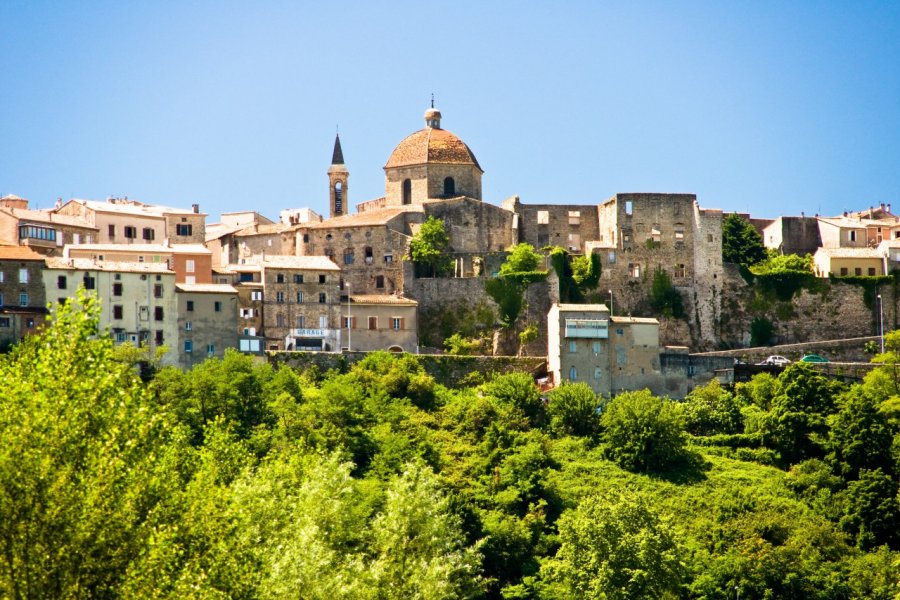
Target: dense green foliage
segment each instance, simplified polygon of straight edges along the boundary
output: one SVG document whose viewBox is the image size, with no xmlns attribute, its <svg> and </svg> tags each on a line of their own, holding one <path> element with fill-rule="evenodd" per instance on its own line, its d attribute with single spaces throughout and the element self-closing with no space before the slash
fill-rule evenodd
<svg viewBox="0 0 900 600">
<path fill-rule="evenodd" d="M 410 258 L 415 265 L 417 272 L 420 276 L 436 277 L 449 273 L 452 269 L 453 260 L 449 253 L 450 240 L 442 220 L 429 216 L 410 241 Z"/>
<path fill-rule="evenodd" d="M 722 230 L 722 239 L 723 261 L 746 266 L 754 265 L 766 258 L 766 250 L 761 236 L 747 219 L 735 213 L 730 213 L 723 219 Z"/>
<path fill-rule="evenodd" d="M 596 288 L 600 280 L 602 269 L 599 255 L 592 254 L 581 256 L 572 256 L 563 247 L 555 246 L 549 250 L 549 261 L 557 276 L 559 283 L 560 302 L 567 303 L 582 303 L 587 292 Z"/>
<path fill-rule="evenodd" d="M 731 391 L 711 382 L 679 403 L 638 391 L 599 399 L 583 384 L 566 384 L 542 398 L 529 373 L 495 377 L 477 387 L 443 388 L 408 356 L 374 352 L 344 373 L 299 373 L 233 353 L 184 373 L 165 368 L 146 385 L 115 353 L 108 337 L 96 337 L 96 306 L 84 299 L 84 311 L 62 306 L 53 325 L 0 359 L 0 598 L 136 597 L 337 598 L 702 598 L 895 599 L 900 590 L 900 510 L 897 479 L 900 451 L 900 405 L 895 368 L 900 335 L 891 337 L 882 363 L 861 385 L 833 384 L 807 366 L 793 366 L 777 376 L 763 374 Z"/>
<path fill-rule="evenodd" d="M 528 243 L 520 243 L 511 249 L 506 261 L 501 265 L 498 276 L 485 282 L 485 290 L 498 306 L 500 325 L 505 328 L 512 328 L 525 306 L 524 293 L 529 284 L 545 279 L 549 271 L 537 269 L 543 261 L 543 257 Z"/>
<path fill-rule="evenodd" d="M 683 300 L 681 294 L 675 289 L 669 276 L 662 268 L 657 268 L 654 274 L 649 295 L 650 304 L 655 313 L 668 317 L 680 318 L 684 316 Z"/>
<path fill-rule="evenodd" d="M 790 300 L 796 292 L 802 288 L 811 286 L 815 282 L 812 255 L 801 256 L 794 254 L 781 255 L 771 250 L 767 258 L 750 268 L 756 283 L 764 293 L 773 295 L 782 300 Z"/>
</svg>

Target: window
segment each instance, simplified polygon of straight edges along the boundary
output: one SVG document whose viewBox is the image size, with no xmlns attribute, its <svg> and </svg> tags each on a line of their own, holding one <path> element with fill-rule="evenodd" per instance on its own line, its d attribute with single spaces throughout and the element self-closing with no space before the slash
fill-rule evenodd
<svg viewBox="0 0 900 600">
<path fill-rule="evenodd" d="M 309 243 L 309 235 L 308 233 L 304 233 L 303 236 L 303 242 L 305 243 Z"/>
<path fill-rule="evenodd" d="M 163 334 L 163 330 L 155 330 L 155 344 L 158 346 L 163 344 L 164 338 Z"/>
<path fill-rule="evenodd" d="M 683 224 L 675 224 L 674 229 L 674 239 L 676 243 L 684 241 L 684 228 Z"/>
<path fill-rule="evenodd" d="M 29 302 L 29 297 L 27 293 L 23 292 L 19 294 L 19 305 L 23 307 L 28 306 Z"/>
<path fill-rule="evenodd" d="M 215 346 L 212 344 L 208 344 L 207 347 L 207 353 L 210 357 L 211 356 L 215 353 Z"/>
<path fill-rule="evenodd" d="M 868 270 L 868 275 L 871 276 L 875 276 L 876 274 L 876 269 L 873 267 L 869 267 Z"/>
<path fill-rule="evenodd" d="M 384 287 L 384 276 L 380 275 L 376 277 L 376 288 L 379 289 L 383 289 Z"/>
<path fill-rule="evenodd" d="M 324 329 L 328 327 L 328 320 L 326 315 L 320 315 L 319 318 L 319 327 L 320 329 Z"/>
<path fill-rule="evenodd" d="M 144 260 L 144 256 L 138 256 L 138 262 L 143 263 L 145 259 Z M 102 256 L 101 259 L 102 261 Z"/>
<path fill-rule="evenodd" d="M 680 264 L 676 264 L 674 271 L 674 276 L 677 278 L 684 278 L 686 270 L 685 264 L 678 263 Z"/>
<path fill-rule="evenodd" d="M 611 265 L 615 265 L 616 263 L 616 255 L 615 251 L 610 251 L 608 254 L 608 264 Z"/>
<path fill-rule="evenodd" d="M 0 328 L 9 328 L 11 325 L 11 319 L 8 317 L 0 317 Z"/>
<path fill-rule="evenodd" d="M 142 236 L 144 240 L 151 241 L 155 239 L 155 232 L 153 228 L 145 227 L 142 231 Z"/>
<path fill-rule="evenodd" d="M 240 316 L 243 318 L 252 318 L 254 315 L 254 309 L 250 308 L 241 308 L 240 311 Z"/>
<path fill-rule="evenodd" d="M 303 302 L 303 293 L 302 291 L 298 291 L 296 294 L 296 301 L 298 304 Z"/>
<path fill-rule="evenodd" d="M 640 265 L 636 263 L 629 263 L 629 276 L 632 278 L 640 278 Z"/>
<path fill-rule="evenodd" d="M 339 181 L 334 184 L 334 212 L 335 216 L 339 216 L 343 214 L 343 193 L 342 182 Z"/>
<path fill-rule="evenodd" d="M 318 277 L 318 280 L 319 284 L 325 284 L 326 282 L 326 275 L 322 274 L 321 273 Z"/>
<path fill-rule="evenodd" d="M 154 284 L 154 297 L 157 298 L 162 298 L 163 294 L 163 288 L 162 284 Z"/>
<path fill-rule="evenodd" d="M 108 227 L 108 236 L 112 238 L 116 237 L 115 236 L 115 225 L 113 224 L 109 224 Z"/>
<path fill-rule="evenodd" d="M 120 320 L 124 318 L 124 311 L 122 305 L 113 305 L 113 319 Z"/>
<path fill-rule="evenodd" d="M 285 318 L 283 314 L 280 313 L 276 315 L 276 326 L 279 327 L 284 327 L 285 325 Z"/>
<path fill-rule="evenodd" d="M 856 242 L 856 231 L 852 230 L 848 232 L 848 240 L 852 242 Z"/>
<path fill-rule="evenodd" d="M 20 268 L 19 271 L 19 283 L 28 283 L 29 279 L 29 276 L 27 268 Z"/>
<path fill-rule="evenodd" d="M 189 313 L 194 311 L 194 301 L 187 301 L 186 304 L 186 309 Z"/>
<path fill-rule="evenodd" d="M 344 264 L 349 265 L 354 263 L 354 248 L 345 248 L 343 258 Z"/>
<path fill-rule="evenodd" d="M 251 294 L 251 301 L 260 301 L 263 299 L 263 295 L 262 291 L 252 291 Z"/>
<path fill-rule="evenodd" d="M 714 239 L 712 234 L 707 234 L 707 239 L 708 243 L 713 243 Z"/>
<path fill-rule="evenodd" d="M 854 270 L 854 274 L 857 276 L 861 276 L 862 274 L 862 270 L 860 267 L 856 267 Z"/>
<path fill-rule="evenodd" d="M 411 198 L 412 188 L 410 179 L 405 179 L 402 184 L 402 204 L 406 205 L 411 203 Z"/>
<path fill-rule="evenodd" d="M 159 306 L 155 306 L 157 307 L 154 307 L 154 319 L 157 321 L 162 321 L 164 318 L 164 314 L 163 307 Z"/>
<path fill-rule="evenodd" d="M 571 353 L 576 353 L 577 351 L 577 342 L 574 340 L 570 340 L 568 343 L 568 352 Z"/>
<path fill-rule="evenodd" d="M 580 225 L 580 211 L 568 211 L 568 219 L 569 225 Z"/>
<path fill-rule="evenodd" d="M 373 263 L 373 249 L 369 246 L 364 247 L 364 257 L 365 263 L 369 265 Z"/>
<path fill-rule="evenodd" d="M 4 295 L 0 294 L 0 306 L 3 306 L 3 296 Z"/>
<path fill-rule="evenodd" d="M 326 293 L 322 292 L 324 293 L 319 293 L 319 303 L 326 303 L 327 299 Z"/>
<path fill-rule="evenodd" d="M 5 275 L 3 271 L 0 271 L 0 283 L 3 283 L 5 279 Z"/>
<path fill-rule="evenodd" d="M 592 350 L 594 354 L 599 354 L 601 350 L 601 343 L 598 341 L 593 341 L 592 344 Z"/>
<path fill-rule="evenodd" d="M 124 234 L 125 238 L 130 239 L 135 239 L 137 236 L 137 231 L 136 227 L 132 226 L 124 226 Z"/>
<path fill-rule="evenodd" d="M 840 274 L 841 276 L 845 276 L 848 275 L 848 268 L 844 267 L 841 267 L 840 270 Z"/>
<path fill-rule="evenodd" d="M 624 330 L 621 328 L 617 328 L 616 330 L 616 334 L 620 336 L 621 336 L 624 334 Z"/>
<path fill-rule="evenodd" d="M 577 380 L 577 371 L 575 366 L 571 366 L 569 372 L 569 377 L 570 381 L 574 381 Z"/>
<path fill-rule="evenodd" d="M 305 316 L 303 315 L 298 315 L 296 318 L 296 327 L 301 329 L 306 327 L 305 326 Z"/>
<path fill-rule="evenodd" d="M 122 283 L 114 283 L 113 286 L 113 291 L 112 289 L 113 296 L 122 296 L 123 292 L 123 287 Z"/>
<path fill-rule="evenodd" d="M 303 275 L 301 274 L 294 274 L 293 277 L 293 282 L 296 284 L 300 284 L 304 283 Z"/>
<path fill-rule="evenodd" d="M 285 282 L 285 278 L 283 273 L 278 273 L 276 276 L 276 283 L 283 283 Z"/>
<path fill-rule="evenodd" d="M 57 285 L 58 289 L 67 289 L 67 278 L 65 275 L 61 275 L 57 277 Z"/>
<path fill-rule="evenodd" d="M 184 352 L 187 353 L 191 353 L 193 349 L 193 344 L 192 340 L 185 340 L 184 343 Z"/>
<path fill-rule="evenodd" d="M 192 331 L 192 323 L 191 321 L 187 321 L 186 323 L 185 321 L 185 330 L 188 331 Z"/>
<path fill-rule="evenodd" d="M 632 216 L 633 214 L 633 204 L 631 200 L 625 202 L 625 212 L 626 216 Z"/>
<path fill-rule="evenodd" d="M 602 377 L 602 369 L 600 368 L 595 368 L 594 371 L 593 378 L 596 380 L 600 380 Z"/>
<path fill-rule="evenodd" d="M 32 239 L 50 241 L 56 241 L 56 230 L 51 228 L 28 225 L 19 226 L 19 237 L 22 239 Z"/>
<path fill-rule="evenodd" d="M 83 287 L 88 290 L 95 289 L 95 277 L 85 274 L 83 278 Z"/>
<path fill-rule="evenodd" d="M 192 224 L 176 224 L 176 235 L 181 236 L 192 236 Z"/>
<path fill-rule="evenodd" d="M 392 254 L 385 254 L 384 257 L 384 262 L 387 263 L 392 263 L 393 261 L 393 259 Z"/>
<path fill-rule="evenodd" d="M 35 321 L 33 318 L 30 318 L 26 319 L 26 328 L 29 329 L 33 329 L 35 325 Z"/>
<path fill-rule="evenodd" d="M 392 329 L 398 331 L 403 329 L 404 319 L 402 318 L 397 317 L 393 317 L 392 320 Z"/>
<path fill-rule="evenodd" d="M 444 196 L 453 196 L 456 194 L 455 185 L 455 180 L 451 177 L 447 177 L 444 179 L 443 186 L 444 190 L 443 191 Z"/>
<path fill-rule="evenodd" d="M 222 308 L 222 302 L 220 301 L 215 301 L 214 304 L 214 311 L 217 312 L 221 312 Z"/>
<path fill-rule="evenodd" d="M 253 274 L 251 273 L 246 273 L 246 272 L 240 274 L 239 279 L 240 282 L 253 282 Z"/>
<path fill-rule="evenodd" d="M 541 225 L 545 225 L 549 224 L 549 211 L 543 210 L 538 210 L 537 213 L 537 224 Z"/>
<path fill-rule="evenodd" d="M 284 301 L 284 292 L 280 291 L 276 293 L 276 302 L 279 303 L 283 303 Z"/>
<path fill-rule="evenodd" d="M 368 329 L 371 330 L 377 330 L 377 326 L 378 318 L 374 316 L 370 316 L 369 318 L 368 316 Z"/>
<path fill-rule="evenodd" d="M 194 273 L 195 271 L 195 260 L 191 259 L 187 259 L 185 263 L 185 269 L 187 273 Z"/>
</svg>

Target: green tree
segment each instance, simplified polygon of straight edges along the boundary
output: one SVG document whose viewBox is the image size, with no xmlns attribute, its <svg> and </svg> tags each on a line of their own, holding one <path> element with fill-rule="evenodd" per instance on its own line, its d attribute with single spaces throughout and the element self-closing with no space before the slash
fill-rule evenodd
<svg viewBox="0 0 900 600">
<path fill-rule="evenodd" d="M 763 316 L 757 316 L 751 321 L 750 332 L 750 347 L 758 347 L 771 345 L 774 333 L 774 325 L 771 320 Z"/>
<path fill-rule="evenodd" d="M 450 245 L 450 240 L 442 220 L 429 216 L 410 241 L 410 257 L 412 261 L 424 276 L 437 277 L 449 273 L 452 269 L 453 260 L 449 253 Z"/>
<path fill-rule="evenodd" d="M 723 261 L 746 266 L 754 265 L 766 258 L 766 251 L 762 238 L 750 222 L 738 214 L 732 213 L 724 218 L 722 226 L 722 243 Z"/>
<path fill-rule="evenodd" d="M 477 546 L 467 546 L 459 518 L 451 511 L 448 499 L 440 490 L 437 478 L 428 468 L 420 463 L 413 463 L 389 485 L 384 510 L 372 521 L 372 530 L 374 558 L 368 563 L 375 597 L 387 599 L 429 598 L 442 599 L 468 598 L 478 595 L 483 583 L 480 576 L 480 555 Z"/>
<path fill-rule="evenodd" d="M 836 472 L 849 480 L 857 479 L 861 470 L 865 469 L 872 470 L 879 469 L 888 474 L 894 474 L 892 447 L 894 435 L 886 415 L 879 410 L 881 404 L 877 399 L 866 392 L 863 386 L 855 386 L 841 397 L 840 409 L 831 419 L 828 445 L 830 449 L 829 458 Z"/>
<path fill-rule="evenodd" d="M 484 393 L 491 396 L 501 402 L 520 410 L 534 427 L 540 425 L 545 421 L 546 411 L 538 389 L 531 374 L 520 372 L 515 372 L 496 377 L 483 386 Z"/>
<path fill-rule="evenodd" d="M 564 382 L 549 393 L 547 411 L 550 422 L 551 430 L 558 435 L 571 435 L 591 437 L 595 436 L 599 431 L 600 419 L 598 412 L 600 404 L 597 396 L 589 386 L 583 382 L 574 383 Z"/>
<path fill-rule="evenodd" d="M 632 471 L 661 471 L 684 461 L 686 457 L 684 428 L 682 415 L 674 402 L 654 396 L 647 390 L 623 393 L 613 398 L 604 410 L 601 421 L 604 431 L 607 455 L 625 469 Z"/>
<path fill-rule="evenodd" d="M 681 551 L 674 531 L 648 504 L 642 497 L 630 492 L 616 494 L 598 495 L 585 498 L 575 510 L 564 513 L 558 524 L 561 545 L 556 555 L 541 571 L 547 580 L 562 584 L 570 597 L 588 600 L 628 600 L 636 598 L 652 598 L 675 597 L 682 581 L 684 569 L 681 560 Z"/>
<path fill-rule="evenodd" d="M 506 260 L 500 267 L 499 274 L 503 276 L 520 273 L 529 273 L 538 271 L 543 261 L 543 256 L 536 252 L 532 245 L 527 243 L 519 243 L 511 248 Z"/>
<path fill-rule="evenodd" d="M 655 312 L 668 317 L 680 318 L 684 316 L 683 301 L 681 294 L 675 289 L 669 276 L 662 268 L 657 268 L 654 275 L 649 296 L 651 306 Z"/>
<path fill-rule="evenodd" d="M 572 277 L 582 295 L 588 291 L 596 288 L 599 283 L 602 272 L 602 267 L 599 255 L 593 252 L 585 255 L 572 257 L 570 261 L 572 272 Z"/>
<path fill-rule="evenodd" d="M 524 355 L 526 350 L 526 346 L 532 342 L 538 339 L 539 333 L 537 325 L 531 324 L 524 328 L 519 334 L 520 354 Z"/>
<path fill-rule="evenodd" d="M 519 316 L 524 306 L 524 286 L 513 278 L 505 277 L 489 278 L 485 283 L 485 290 L 498 306 L 500 325 L 505 328 L 512 328 Z"/>
<path fill-rule="evenodd" d="M 460 356 L 471 356 L 479 353 L 481 349 L 481 341 L 476 339 L 465 338 L 458 333 L 454 333 L 449 337 L 444 340 L 444 348 L 448 354 Z"/>
<path fill-rule="evenodd" d="M 850 483 L 846 492 L 847 499 L 845 513 L 840 522 L 841 528 L 855 537 L 858 546 L 862 549 L 872 549 L 884 543 L 897 550 L 900 545 L 900 501 L 898 501 L 898 485 L 897 480 L 879 469 L 861 471 L 859 479 Z"/>
<path fill-rule="evenodd" d="M 683 411 L 686 431 L 695 435 L 708 435 L 737 433 L 742 431 L 743 421 L 739 405 L 733 394 L 723 388 L 717 379 L 712 379 L 707 385 L 696 388 L 688 394 L 683 405 Z"/>
</svg>

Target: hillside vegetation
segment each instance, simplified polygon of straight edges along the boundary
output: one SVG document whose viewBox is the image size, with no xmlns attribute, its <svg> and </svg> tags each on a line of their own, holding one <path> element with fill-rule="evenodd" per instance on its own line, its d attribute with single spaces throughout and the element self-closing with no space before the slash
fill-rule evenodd
<svg viewBox="0 0 900 600">
<path fill-rule="evenodd" d="M 731 392 L 711 383 L 678 404 L 640 391 L 600 400 L 583 384 L 564 384 L 542 400 L 528 374 L 500 375 L 477 387 L 444 388 L 407 356 L 373 353 L 346 373 L 297 372 L 256 362 L 235 352 L 185 372 L 164 368 L 145 384 L 106 336 L 97 337 L 96 305 L 83 299 L 60 309 L 53 326 L 0 360 L 0 598 L 426 598 L 705 598 L 900 599 L 900 509 L 897 480 L 900 457 L 900 404 L 894 344 L 865 384 L 844 387 L 803 366 L 793 366 L 776 378 L 764 374 Z"/>
</svg>

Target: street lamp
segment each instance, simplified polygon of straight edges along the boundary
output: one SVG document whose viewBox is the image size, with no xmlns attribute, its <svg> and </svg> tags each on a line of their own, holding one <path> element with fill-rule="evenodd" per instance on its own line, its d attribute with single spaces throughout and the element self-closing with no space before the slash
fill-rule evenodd
<svg viewBox="0 0 900 600">
<path fill-rule="evenodd" d="M 348 309 L 347 314 L 347 321 L 346 323 L 348 331 L 348 345 L 347 347 L 348 353 L 351 349 L 352 324 L 351 311 L 351 302 L 350 291 L 351 287 L 350 283 L 345 283 L 345 285 L 347 292 Z"/>
<path fill-rule="evenodd" d="M 613 292 L 610 288 L 609 292 L 610 300 L 609 310 L 610 308 L 610 317 L 614 316 L 613 315 Z"/>
<path fill-rule="evenodd" d="M 883 355 L 884 351 L 884 326 L 883 303 L 882 296 L 878 293 L 877 298 L 879 303 L 880 321 L 880 351 Z"/>
</svg>

